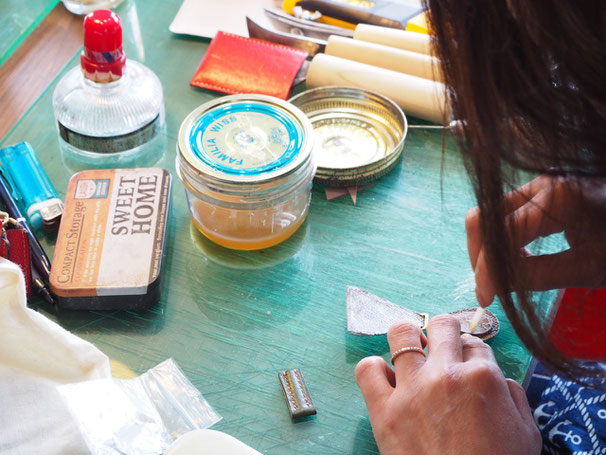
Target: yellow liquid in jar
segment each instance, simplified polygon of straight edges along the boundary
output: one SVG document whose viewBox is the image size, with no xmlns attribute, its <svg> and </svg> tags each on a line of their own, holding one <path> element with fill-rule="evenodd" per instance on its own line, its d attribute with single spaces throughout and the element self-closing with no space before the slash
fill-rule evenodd
<svg viewBox="0 0 606 455">
<path fill-rule="evenodd" d="M 289 238 L 302 224 L 307 214 L 310 195 L 304 191 L 293 199 L 277 205 L 261 209 L 247 210 L 226 208 L 213 205 L 193 197 L 190 200 L 190 208 L 192 220 L 200 232 L 211 241 L 228 248 L 243 250 L 254 250 L 266 248 L 276 245 Z"/>
</svg>

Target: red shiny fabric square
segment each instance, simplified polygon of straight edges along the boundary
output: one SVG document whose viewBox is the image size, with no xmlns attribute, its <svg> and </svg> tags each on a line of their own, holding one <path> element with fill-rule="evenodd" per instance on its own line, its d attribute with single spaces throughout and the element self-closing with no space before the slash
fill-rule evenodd
<svg viewBox="0 0 606 455">
<path fill-rule="evenodd" d="M 294 78 L 308 55 L 305 51 L 256 39 L 247 38 L 218 31 L 212 40 L 202 60 L 191 81 L 190 85 L 229 94 L 253 93 L 269 95 L 284 99 L 288 98 Z"/>
</svg>

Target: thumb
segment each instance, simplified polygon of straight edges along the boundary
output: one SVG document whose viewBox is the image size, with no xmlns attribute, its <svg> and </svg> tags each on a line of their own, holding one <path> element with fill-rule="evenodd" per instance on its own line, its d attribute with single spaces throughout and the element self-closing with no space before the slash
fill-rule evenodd
<svg viewBox="0 0 606 455">
<path fill-rule="evenodd" d="M 362 359 L 357 365 L 355 371 L 355 375 L 357 383 L 361 391 L 371 417 L 379 410 L 383 407 L 383 404 L 389 397 L 394 390 L 395 382 L 395 373 L 381 357 L 374 356 Z"/>
</svg>

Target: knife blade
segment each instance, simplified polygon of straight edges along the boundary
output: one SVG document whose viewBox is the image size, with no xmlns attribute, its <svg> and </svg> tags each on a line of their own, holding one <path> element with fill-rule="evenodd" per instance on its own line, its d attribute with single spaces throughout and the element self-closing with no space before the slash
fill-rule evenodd
<svg viewBox="0 0 606 455">
<path fill-rule="evenodd" d="M 248 31 L 250 37 L 285 45 L 306 51 L 312 57 L 319 53 L 324 52 L 326 45 L 326 41 L 324 40 L 287 33 L 268 29 L 248 16 L 247 15 L 246 20 Z"/>
<path fill-rule="evenodd" d="M 350 29 L 346 29 L 339 27 L 320 23 L 295 17 L 278 10 L 274 10 L 266 8 L 264 10 L 266 15 L 270 20 L 272 25 L 280 32 L 286 33 L 324 40 L 328 39 L 329 36 L 334 35 L 349 37 L 353 37 L 354 31 Z"/>
</svg>

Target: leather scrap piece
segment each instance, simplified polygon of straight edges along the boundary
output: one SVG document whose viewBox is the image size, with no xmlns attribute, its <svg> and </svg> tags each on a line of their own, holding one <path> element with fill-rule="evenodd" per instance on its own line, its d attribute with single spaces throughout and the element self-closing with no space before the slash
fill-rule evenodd
<svg viewBox="0 0 606 455">
<path fill-rule="evenodd" d="M 338 188 L 326 187 L 325 192 L 327 201 L 331 201 L 339 198 L 348 194 L 349 194 L 352 200 L 354 206 L 356 205 L 358 192 L 373 186 L 371 183 L 367 185 L 357 186 L 358 185 L 342 188 Z"/>
<path fill-rule="evenodd" d="M 424 323 L 424 315 L 415 311 L 402 307 L 377 296 L 365 290 L 355 287 L 347 286 L 347 330 L 354 335 L 373 336 L 386 334 L 391 326 L 399 322 L 406 321 L 416 324 L 421 328 Z M 492 338 L 498 334 L 500 327 L 500 323 L 494 314 L 486 309 L 476 329 L 472 334 L 485 341 Z M 449 313 L 454 317 L 458 319 L 461 325 L 461 333 L 469 333 L 469 324 L 475 312 L 476 308 L 470 308 Z"/>
<path fill-rule="evenodd" d="M 293 369 L 280 372 L 278 374 L 282 390 L 291 418 L 295 419 L 317 414 L 316 409 L 313 404 L 308 388 L 299 369 Z"/>
<path fill-rule="evenodd" d="M 407 309 L 388 301 L 360 288 L 348 286 L 346 291 L 347 295 L 347 330 L 354 335 L 371 336 L 386 334 L 389 328 L 397 322 L 407 321 L 416 324 L 421 328 L 425 319 L 422 315 L 412 310 Z"/>
</svg>

